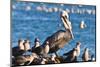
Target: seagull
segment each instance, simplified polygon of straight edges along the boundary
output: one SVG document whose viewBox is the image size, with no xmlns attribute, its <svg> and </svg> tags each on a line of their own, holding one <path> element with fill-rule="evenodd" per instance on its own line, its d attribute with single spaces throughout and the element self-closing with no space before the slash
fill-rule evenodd
<svg viewBox="0 0 100 67">
<path fill-rule="evenodd" d="M 39 47 L 40 46 L 40 42 L 39 38 L 35 38 L 35 39 L 34 43 L 35 41 L 34 47 L 31 48 L 34 48 Z"/>
<path fill-rule="evenodd" d="M 16 64 L 14 65 L 30 65 L 35 58 L 38 58 L 38 55 L 36 53 L 32 53 L 32 55 L 25 55 L 19 56 L 15 58 L 15 62 Z"/>
<path fill-rule="evenodd" d="M 24 50 L 26 51 L 30 50 L 30 41 L 29 40 L 25 40 L 24 44 L 23 42 L 24 46 Z"/>
<path fill-rule="evenodd" d="M 68 57 L 65 58 L 65 62 L 71 62 L 69 63 L 73 62 L 77 62 L 77 50 L 78 49 L 74 48 L 67 53 L 63 54 L 64 55 Z"/>
<path fill-rule="evenodd" d="M 89 49 L 87 48 L 86 47 L 82 56 L 82 60 L 85 61 L 85 62 L 90 60 L 90 58 Z"/>
<path fill-rule="evenodd" d="M 82 43 L 78 42 L 76 44 L 77 54 L 77 58 L 80 54 L 80 48 L 81 44 Z"/>
</svg>

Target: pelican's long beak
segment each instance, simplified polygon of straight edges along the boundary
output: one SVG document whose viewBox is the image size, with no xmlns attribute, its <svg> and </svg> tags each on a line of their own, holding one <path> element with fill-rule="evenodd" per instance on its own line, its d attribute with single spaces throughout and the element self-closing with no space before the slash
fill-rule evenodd
<svg viewBox="0 0 100 67">
<path fill-rule="evenodd" d="M 74 38 L 74 36 L 72 30 L 70 30 L 71 36 L 73 40 Z"/>
<path fill-rule="evenodd" d="M 64 26 L 65 26 L 68 31 L 69 29 L 72 39 L 74 39 L 74 35 L 73 35 L 71 22 L 69 20 L 66 15 L 62 17 L 63 19 Z"/>
</svg>

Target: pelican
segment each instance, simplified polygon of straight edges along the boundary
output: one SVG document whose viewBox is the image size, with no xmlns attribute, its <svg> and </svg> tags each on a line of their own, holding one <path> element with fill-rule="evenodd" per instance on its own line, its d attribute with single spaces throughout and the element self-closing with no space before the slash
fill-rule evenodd
<svg viewBox="0 0 100 67">
<path fill-rule="evenodd" d="M 85 61 L 85 62 L 90 60 L 89 49 L 87 48 L 86 47 L 82 56 L 82 60 Z"/>
<path fill-rule="evenodd" d="M 59 30 L 50 36 L 46 38 L 46 39 L 43 44 L 44 46 L 48 40 L 49 44 L 49 46 L 50 50 L 49 53 L 52 53 L 54 52 L 57 53 L 55 52 L 61 48 L 63 48 L 66 43 L 67 43 L 72 39 L 74 39 L 74 35 L 73 37 L 71 22 L 69 21 L 69 17 L 67 12 L 65 11 L 64 10 L 61 14 L 61 19 L 63 23 L 65 30 Z"/>
</svg>

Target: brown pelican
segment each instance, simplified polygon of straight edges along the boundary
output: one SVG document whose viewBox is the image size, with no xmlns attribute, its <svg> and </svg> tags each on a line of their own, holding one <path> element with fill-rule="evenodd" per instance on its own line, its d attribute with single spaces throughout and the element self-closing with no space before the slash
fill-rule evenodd
<svg viewBox="0 0 100 67">
<path fill-rule="evenodd" d="M 70 40 L 74 38 L 72 31 L 71 21 L 70 23 L 69 18 L 69 17 L 67 12 L 65 11 L 63 11 L 61 15 L 61 19 L 63 23 L 65 30 L 59 30 L 50 36 L 48 37 L 47 38 L 44 42 L 43 45 L 45 45 L 48 40 L 50 49 L 49 53 L 51 53 L 55 52 L 61 48 L 63 48 L 65 44 L 69 42 Z"/>
<path fill-rule="evenodd" d="M 65 58 L 65 62 L 76 62 L 77 60 L 77 50 L 78 49 L 74 48 L 72 50 L 67 53 L 63 54 L 68 57 Z"/>
<path fill-rule="evenodd" d="M 90 60 L 89 49 L 87 48 L 86 47 L 82 56 L 82 60 L 85 61 L 89 61 Z"/>
</svg>

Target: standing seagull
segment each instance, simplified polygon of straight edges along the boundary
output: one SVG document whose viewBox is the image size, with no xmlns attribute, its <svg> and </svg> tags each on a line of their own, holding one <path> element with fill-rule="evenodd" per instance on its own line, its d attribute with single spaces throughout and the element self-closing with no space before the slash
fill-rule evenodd
<svg viewBox="0 0 100 67">
<path fill-rule="evenodd" d="M 30 44 L 29 40 L 25 40 L 24 45 L 24 50 L 26 51 L 30 50 Z"/>
<path fill-rule="evenodd" d="M 32 48 L 32 52 L 34 52 L 39 55 L 43 55 L 44 57 L 47 56 L 47 55 L 49 51 L 49 42 L 45 42 L 47 43 L 44 45 L 42 45 L 33 49 Z"/>
<path fill-rule="evenodd" d="M 55 52 L 56 54 L 56 50 L 57 51 L 61 48 L 63 48 L 65 44 L 69 42 L 70 40 L 74 38 L 72 31 L 71 21 L 70 23 L 69 18 L 69 17 L 67 12 L 65 11 L 63 11 L 61 15 L 61 19 L 63 23 L 65 30 L 59 30 L 50 36 L 48 37 L 47 38 L 44 42 L 43 45 L 45 45 L 47 41 L 49 42 L 49 46 L 50 50 L 49 53 L 51 53 Z"/>
<path fill-rule="evenodd" d="M 91 57 L 90 61 L 95 61 L 96 60 L 94 56 L 95 55 L 91 55 Z"/>
<path fill-rule="evenodd" d="M 19 50 L 24 50 L 24 44 L 23 46 L 24 40 L 19 40 L 18 43 Z"/>
<path fill-rule="evenodd" d="M 82 60 L 85 61 L 85 62 L 90 60 L 89 49 L 87 48 L 86 47 L 82 56 Z"/>
<path fill-rule="evenodd" d="M 77 62 L 77 48 L 73 48 L 72 50 L 67 53 L 63 54 L 68 57 L 65 58 L 65 62 Z"/>
<path fill-rule="evenodd" d="M 49 53 L 49 42 L 47 41 L 45 46 L 44 47 L 44 53 L 47 54 Z"/>
<path fill-rule="evenodd" d="M 12 56 L 16 57 L 17 56 L 21 55 L 25 52 L 24 49 L 24 44 L 23 46 L 24 40 L 18 40 L 18 46 L 12 48 Z"/>
<path fill-rule="evenodd" d="M 35 38 L 34 45 L 32 48 L 32 49 L 36 48 L 40 46 L 40 42 L 39 38 Z"/>
<path fill-rule="evenodd" d="M 80 54 L 80 47 L 81 43 L 79 42 L 76 43 L 76 44 L 77 56 L 77 58 Z"/>
</svg>

